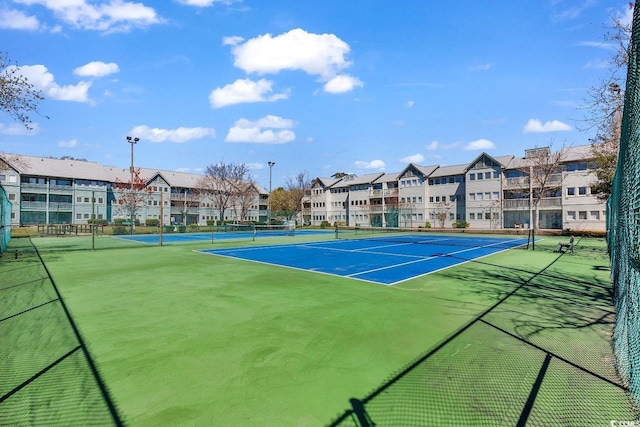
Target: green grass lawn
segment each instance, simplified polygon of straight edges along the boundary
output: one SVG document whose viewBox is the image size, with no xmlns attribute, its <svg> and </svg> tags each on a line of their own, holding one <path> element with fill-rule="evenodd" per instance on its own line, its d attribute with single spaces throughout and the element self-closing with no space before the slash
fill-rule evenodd
<svg viewBox="0 0 640 427">
<path fill-rule="evenodd" d="M 194 250 L 211 247 L 211 243 L 158 246 L 129 245 L 105 236 L 98 239 L 99 250 L 74 250 L 91 248 L 91 238 L 39 238 L 34 240 L 73 317 L 125 424 L 135 426 L 179 425 L 282 426 L 361 425 L 364 418 L 379 426 L 460 424 L 489 425 L 514 425 L 526 414 L 531 425 L 608 425 L 610 420 L 636 419 L 627 394 L 619 385 L 613 364 L 610 335 L 614 319 L 604 241 L 580 239 L 575 255 L 552 253 L 559 239 L 550 237 L 538 243 L 535 251 L 513 250 L 388 287 L 344 278 L 201 254 Z M 32 319 L 19 315 L 0 323 L 9 333 L 2 339 L 6 354 L 19 352 L 26 340 L 31 349 L 52 345 Z M 33 384 L 0 403 L 0 415 L 13 414 L 2 405 L 21 408 L 20 414 L 38 407 L 31 397 L 38 388 Z M 30 285 L 15 286 L 13 304 L 38 305 L 32 294 L 49 291 L 43 278 L 37 288 Z M 16 272 L 16 261 L 0 260 L 0 277 L 7 277 L 2 270 Z M 274 243 L 268 239 L 263 242 L 216 242 L 221 245 Z M 27 373 L 28 351 L 21 362 L 12 362 Z M 0 361 L 0 380 L 5 377 L 9 365 Z M 523 410 L 533 395 L 535 402 L 530 411 Z M 8 253 L 23 242 L 13 239 Z M 59 318 L 54 330 L 66 328 Z M 71 403 L 79 397 L 67 391 Z M 15 402 L 27 399 L 30 405 Z"/>
</svg>

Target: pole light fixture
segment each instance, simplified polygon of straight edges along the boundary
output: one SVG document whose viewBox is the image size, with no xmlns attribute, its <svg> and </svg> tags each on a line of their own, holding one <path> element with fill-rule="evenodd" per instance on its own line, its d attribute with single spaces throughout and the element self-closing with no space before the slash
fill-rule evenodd
<svg viewBox="0 0 640 427">
<path fill-rule="evenodd" d="M 271 161 L 268 162 L 269 170 L 269 188 L 268 209 L 268 213 L 267 211 L 268 219 L 268 225 L 271 225 L 271 203 L 272 183 L 272 169 L 275 164 L 275 162 Z"/>
<path fill-rule="evenodd" d="M 130 178 L 130 185 L 131 197 L 130 201 L 131 205 L 130 226 L 130 234 L 133 235 L 134 233 L 134 216 L 135 212 L 134 195 L 133 193 L 134 189 L 134 145 L 141 140 L 137 137 L 133 138 L 130 136 L 126 136 L 127 142 L 131 144 L 131 155 Z"/>
</svg>

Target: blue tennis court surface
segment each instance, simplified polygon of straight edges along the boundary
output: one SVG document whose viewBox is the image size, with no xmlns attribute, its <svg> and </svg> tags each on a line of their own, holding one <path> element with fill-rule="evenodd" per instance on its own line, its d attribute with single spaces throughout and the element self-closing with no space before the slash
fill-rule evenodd
<svg viewBox="0 0 640 427">
<path fill-rule="evenodd" d="M 173 233 L 163 234 L 162 238 L 164 243 L 178 243 L 208 241 L 223 240 L 240 239 L 249 240 L 255 238 L 287 236 L 296 235 L 300 236 L 303 235 L 326 234 L 332 232 L 321 230 L 295 230 L 292 234 L 292 230 L 271 230 L 267 231 L 259 231 L 254 234 L 253 231 L 243 231 L 215 232 Z M 153 244 L 159 244 L 160 238 L 159 234 L 142 234 L 140 235 L 127 235 L 117 236 L 118 238 L 135 242 Z"/>
<path fill-rule="evenodd" d="M 248 260 L 275 265 L 346 277 L 387 285 L 395 284 L 475 259 L 527 244 L 527 238 L 489 238 L 475 237 L 419 236 L 414 237 L 410 236 L 352 240 L 335 240 L 287 245 L 202 250 L 204 253 Z"/>
</svg>

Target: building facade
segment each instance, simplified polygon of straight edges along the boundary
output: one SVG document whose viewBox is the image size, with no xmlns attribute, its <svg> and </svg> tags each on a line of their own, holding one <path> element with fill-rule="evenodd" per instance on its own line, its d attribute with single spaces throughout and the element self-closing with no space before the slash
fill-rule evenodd
<svg viewBox="0 0 640 427">
<path fill-rule="evenodd" d="M 494 157 L 484 152 L 467 164 L 448 166 L 424 166 L 409 164 L 402 172 L 369 174 L 358 177 L 349 174 L 339 179 L 316 178 L 304 203 L 303 216 L 306 223 L 319 226 L 324 221 L 352 226 L 417 227 L 451 228 L 458 226 L 467 226 L 472 229 L 491 229 L 530 228 L 533 224 L 544 229 L 562 229 L 602 231 L 606 228 L 606 205 L 591 193 L 591 186 L 595 179 L 595 166 L 591 161 L 591 148 L 587 145 L 562 149 L 556 156 L 547 148 L 526 150 L 524 158 L 509 155 Z M 539 175 L 546 168 L 544 180 Z"/>
<path fill-rule="evenodd" d="M 134 171 L 141 184 L 135 196 L 138 200 L 134 209 L 125 199 L 133 193 L 128 189 L 131 178 L 131 170 L 78 160 L 66 160 L 7 154 L 0 166 L 0 184 L 5 190 L 12 205 L 11 226 L 46 224 L 87 224 L 91 218 L 102 219 L 111 222 L 118 218 L 129 220 L 133 218 L 143 224 L 148 219 L 162 219 L 163 224 L 205 225 L 212 220 L 267 222 L 268 192 L 252 182 L 253 191 L 250 202 L 230 204 L 222 213 L 214 198 L 197 191 L 201 175 L 141 168 Z"/>
</svg>

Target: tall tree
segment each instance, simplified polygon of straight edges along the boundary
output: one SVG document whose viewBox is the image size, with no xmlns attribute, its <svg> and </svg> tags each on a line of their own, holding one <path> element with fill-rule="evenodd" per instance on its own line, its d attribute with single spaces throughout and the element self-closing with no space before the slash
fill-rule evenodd
<svg viewBox="0 0 640 427">
<path fill-rule="evenodd" d="M 529 195 L 531 224 L 535 229 L 539 229 L 539 210 L 541 202 L 544 198 L 553 197 L 562 189 L 563 176 L 562 171 L 562 164 L 566 156 L 564 148 L 554 152 L 551 145 L 547 147 L 526 150 L 524 160 L 519 168 L 523 175 L 527 176 L 528 189 L 522 189 Z"/>
<path fill-rule="evenodd" d="M 249 171 L 247 166 L 243 163 L 232 164 L 227 164 L 223 162 L 206 166 L 204 177 L 199 182 L 198 187 L 212 199 L 219 212 L 221 222 L 225 220 L 225 212 L 233 207 L 233 205 L 238 199 L 239 194 L 242 190 L 244 181 Z"/>
<path fill-rule="evenodd" d="M 118 179 L 114 180 L 113 188 L 120 193 L 117 198 L 117 203 L 115 211 L 117 215 L 123 218 L 129 218 L 131 221 L 131 233 L 133 234 L 135 219 L 139 210 L 147 204 L 149 194 L 152 190 L 146 186 L 147 180 L 140 176 L 140 169 L 138 168 L 133 175 L 133 181 L 129 181 L 125 182 Z"/>
<path fill-rule="evenodd" d="M 298 173 L 294 178 L 288 178 L 285 184 L 291 200 L 291 208 L 289 212 L 291 213 L 288 219 L 294 218 L 298 213 L 302 211 L 304 197 L 310 195 L 311 181 L 306 171 Z"/>
<path fill-rule="evenodd" d="M 588 90 L 588 101 L 586 105 L 587 114 L 585 120 L 587 130 L 595 129 L 595 136 L 592 141 L 592 147 L 593 161 L 597 164 L 596 175 L 597 180 L 592 187 L 592 191 L 600 200 L 605 200 L 610 196 L 612 182 L 616 167 L 621 131 L 624 103 L 625 81 L 629 54 L 628 50 L 631 34 L 631 21 L 620 17 L 612 17 L 612 25 L 604 36 L 604 42 L 614 48 L 607 74 L 600 80 L 598 85 Z"/>
<path fill-rule="evenodd" d="M 39 90 L 35 89 L 33 84 L 29 82 L 27 78 L 21 74 L 19 66 L 12 64 L 7 54 L 0 52 L 0 109 L 16 120 L 21 123 L 28 129 L 32 129 L 31 113 L 38 113 L 38 105 L 44 98 Z"/>
</svg>

